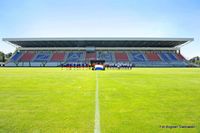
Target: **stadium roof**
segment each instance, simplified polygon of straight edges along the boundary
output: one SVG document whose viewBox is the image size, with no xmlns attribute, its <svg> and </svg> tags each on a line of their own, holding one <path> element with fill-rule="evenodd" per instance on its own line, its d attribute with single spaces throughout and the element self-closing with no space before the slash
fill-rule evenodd
<svg viewBox="0 0 200 133">
<path fill-rule="evenodd" d="M 3 38 L 3 41 L 8 42 L 18 47 L 23 47 L 27 48 L 40 47 L 44 48 L 47 47 L 90 47 L 88 46 L 97 47 L 152 47 L 150 48 L 159 47 L 164 48 L 166 47 L 171 48 L 175 47 L 179 47 L 192 41 L 193 41 L 193 38 L 123 38 L 119 37 L 111 38 L 101 38 L 103 37 L 95 38 L 90 38 L 84 37 L 86 38 Z"/>
</svg>

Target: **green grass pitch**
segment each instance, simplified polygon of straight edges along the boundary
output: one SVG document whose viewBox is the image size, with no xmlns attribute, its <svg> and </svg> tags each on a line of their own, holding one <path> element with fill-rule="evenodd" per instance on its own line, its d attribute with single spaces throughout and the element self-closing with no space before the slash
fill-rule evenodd
<svg viewBox="0 0 200 133">
<path fill-rule="evenodd" d="M 98 72 L 87 70 L 69 70 L 58 68 L 0 68 L 0 132 L 14 132 L 18 133 L 25 132 L 30 133 L 45 132 L 55 133 L 59 132 L 76 133 L 90 133 L 94 132 L 95 118 L 95 105 L 96 79 L 98 82 L 99 105 L 100 117 L 100 131 L 103 133 L 163 133 L 171 132 L 178 133 L 196 133 L 200 132 L 200 69 L 194 68 L 136 68 L 132 70 L 109 70 Z M 196 126 L 193 128 L 161 128 L 160 126 Z"/>
</svg>

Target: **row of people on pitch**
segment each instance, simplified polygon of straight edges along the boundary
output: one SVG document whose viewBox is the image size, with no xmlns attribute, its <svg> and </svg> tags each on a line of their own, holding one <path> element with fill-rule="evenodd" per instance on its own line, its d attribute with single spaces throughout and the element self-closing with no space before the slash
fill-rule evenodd
<svg viewBox="0 0 200 133">
<path fill-rule="evenodd" d="M 62 67 L 89 67 L 89 64 L 81 63 L 83 64 L 79 64 L 73 63 L 75 64 L 61 64 Z"/>
<path fill-rule="evenodd" d="M 120 68 L 130 69 L 135 66 L 133 65 L 135 64 L 109 64 L 104 66 L 107 68 L 115 68 L 122 69 Z"/>
</svg>

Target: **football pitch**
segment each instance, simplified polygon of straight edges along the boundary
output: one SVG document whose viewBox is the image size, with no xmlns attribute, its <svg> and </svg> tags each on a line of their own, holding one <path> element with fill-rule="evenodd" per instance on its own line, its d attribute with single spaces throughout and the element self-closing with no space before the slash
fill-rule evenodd
<svg viewBox="0 0 200 133">
<path fill-rule="evenodd" d="M 80 70 L 69 70 L 58 68 L 0 68 L 0 132 L 13 132 L 18 133 L 25 132 L 29 133 L 32 132 L 37 133 L 41 132 L 60 133 L 64 132 L 69 133 L 128 133 L 165 133 L 169 132 L 180 133 L 196 133 L 200 132 L 200 69 L 196 68 L 137 68 L 130 70 L 108 70 L 104 71 Z"/>
</svg>

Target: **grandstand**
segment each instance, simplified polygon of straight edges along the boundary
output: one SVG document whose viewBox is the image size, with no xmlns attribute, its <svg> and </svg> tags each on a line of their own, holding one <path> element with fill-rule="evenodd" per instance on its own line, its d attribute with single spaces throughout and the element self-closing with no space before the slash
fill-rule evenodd
<svg viewBox="0 0 200 133">
<path fill-rule="evenodd" d="M 47 66 L 51 67 L 62 66 L 68 64 L 77 64 L 81 66 L 88 66 L 91 62 L 91 60 L 99 60 L 104 61 L 107 66 L 118 64 L 125 65 L 131 65 L 137 67 L 185 67 L 190 66 L 188 62 L 181 53 L 181 47 L 194 40 L 191 38 L 4 38 L 3 41 L 15 46 L 16 50 L 10 60 L 6 62 L 6 66 L 16 66 L 23 67 L 31 66 L 29 67 Z"/>
</svg>

